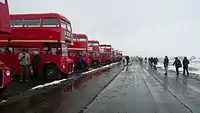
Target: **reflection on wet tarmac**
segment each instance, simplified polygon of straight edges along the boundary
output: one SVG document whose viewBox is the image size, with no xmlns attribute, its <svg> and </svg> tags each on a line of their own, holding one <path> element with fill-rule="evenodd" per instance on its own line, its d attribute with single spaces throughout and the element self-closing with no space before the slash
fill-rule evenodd
<svg viewBox="0 0 200 113">
<path fill-rule="evenodd" d="M 198 113 L 200 109 L 195 107 L 198 106 L 197 102 L 200 102 L 196 97 L 196 100 L 192 100 L 191 99 L 189 103 L 186 97 L 190 96 L 185 93 L 190 92 L 191 88 L 188 88 L 189 84 L 188 77 L 186 76 L 180 76 L 176 77 L 171 73 L 166 77 L 164 74 L 150 68 L 147 69 L 148 71 L 137 63 L 134 64 L 120 74 L 104 91 L 100 94 L 89 108 L 84 112 L 89 113 L 126 113 L 124 112 L 131 113 L 189 113 L 194 112 Z M 192 107 L 189 105 L 192 101 Z M 107 98 L 105 97 L 115 97 L 113 98 Z M 184 98 L 183 95 L 188 95 L 186 96 Z M 191 93 L 194 94 L 196 93 Z"/>
<path fill-rule="evenodd" d="M 101 74 L 100 73 L 96 73 L 92 75 L 86 76 L 82 78 L 75 82 L 72 86 L 68 87 L 63 86 L 59 88 L 50 90 L 49 92 L 43 93 L 39 95 L 25 98 L 24 99 L 14 103 L 8 105 L 0 106 L 0 113 L 59 113 L 75 113 L 79 111 L 91 101 L 94 96 L 114 77 L 116 76 L 116 74 L 120 72 L 121 68 L 121 66 L 120 65 L 112 68 Z"/>
</svg>

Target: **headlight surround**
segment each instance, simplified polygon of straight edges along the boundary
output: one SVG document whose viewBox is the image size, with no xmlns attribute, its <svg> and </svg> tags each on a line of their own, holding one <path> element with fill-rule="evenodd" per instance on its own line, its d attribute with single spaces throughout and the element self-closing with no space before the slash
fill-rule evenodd
<svg viewBox="0 0 200 113">
<path fill-rule="evenodd" d="M 8 69 L 6 72 L 6 76 L 10 76 L 11 74 L 11 73 Z"/>
</svg>

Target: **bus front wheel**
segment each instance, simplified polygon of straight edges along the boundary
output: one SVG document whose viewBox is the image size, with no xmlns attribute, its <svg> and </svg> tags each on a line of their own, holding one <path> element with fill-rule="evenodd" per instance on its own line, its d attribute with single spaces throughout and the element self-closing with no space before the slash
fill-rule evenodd
<svg viewBox="0 0 200 113">
<path fill-rule="evenodd" d="M 56 80 L 57 79 L 61 79 L 62 78 L 61 73 L 57 67 L 53 65 L 47 65 L 45 68 L 45 79 L 48 81 Z"/>
</svg>

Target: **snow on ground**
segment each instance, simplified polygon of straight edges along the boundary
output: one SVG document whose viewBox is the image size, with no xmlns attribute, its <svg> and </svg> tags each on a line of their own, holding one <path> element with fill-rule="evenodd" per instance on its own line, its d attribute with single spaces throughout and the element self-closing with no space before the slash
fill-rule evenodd
<svg viewBox="0 0 200 113">
<path fill-rule="evenodd" d="M 52 82 L 41 85 L 36 86 L 30 89 L 31 90 L 39 89 L 42 88 L 53 85 L 58 84 L 67 80 L 68 79 L 60 79 L 62 80 L 57 80 Z M 109 65 L 108 65 L 95 69 L 85 72 L 82 73 L 82 75 L 85 75 L 90 73 L 95 72 L 99 70 L 104 69 L 110 67 L 111 67 L 116 64 L 118 63 L 117 61 L 117 63 L 113 63 Z"/>
<path fill-rule="evenodd" d="M 49 86 L 61 83 L 62 82 L 68 80 L 66 79 L 60 79 L 62 80 L 57 80 L 52 82 L 41 85 L 36 86 L 30 89 L 33 90 L 38 89 Z"/>
<path fill-rule="evenodd" d="M 6 100 L 2 100 L 1 99 L 0 104 L 5 103 L 8 101 Z"/>
<path fill-rule="evenodd" d="M 200 80 L 200 59 L 192 59 L 194 60 L 190 61 L 189 68 L 189 73 L 191 73 L 191 76 Z M 173 64 L 173 60 L 168 61 L 171 62 L 168 64 L 170 64 L 168 68 L 168 70 L 173 71 L 175 71 L 175 67 L 171 64 Z M 162 61 L 158 62 L 157 68 L 158 67 L 162 69 L 164 69 L 163 61 Z M 178 70 L 181 72 L 183 72 L 183 69 L 181 68 Z"/>
</svg>

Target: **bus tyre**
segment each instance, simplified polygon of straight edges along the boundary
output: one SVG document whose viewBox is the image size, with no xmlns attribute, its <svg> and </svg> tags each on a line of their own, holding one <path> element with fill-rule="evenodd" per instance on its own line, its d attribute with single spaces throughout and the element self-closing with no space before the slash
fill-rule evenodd
<svg viewBox="0 0 200 113">
<path fill-rule="evenodd" d="M 5 90 L 5 88 L 1 88 L 0 91 L 0 96 L 1 98 Z"/>
<path fill-rule="evenodd" d="M 108 59 L 107 64 L 111 64 L 111 61 L 109 60 Z"/>
<path fill-rule="evenodd" d="M 45 79 L 48 81 L 56 80 L 57 79 L 61 79 L 62 77 L 60 72 L 56 66 L 52 65 L 47 65 L 45 68 Z"/>
<path fill-rule="evenodd" d="M 93 63 L 94 67 L 97 67 L 95 68 L 100 67 L 100 63 L 98 61 L 94 61 Z"/>
</svg>

